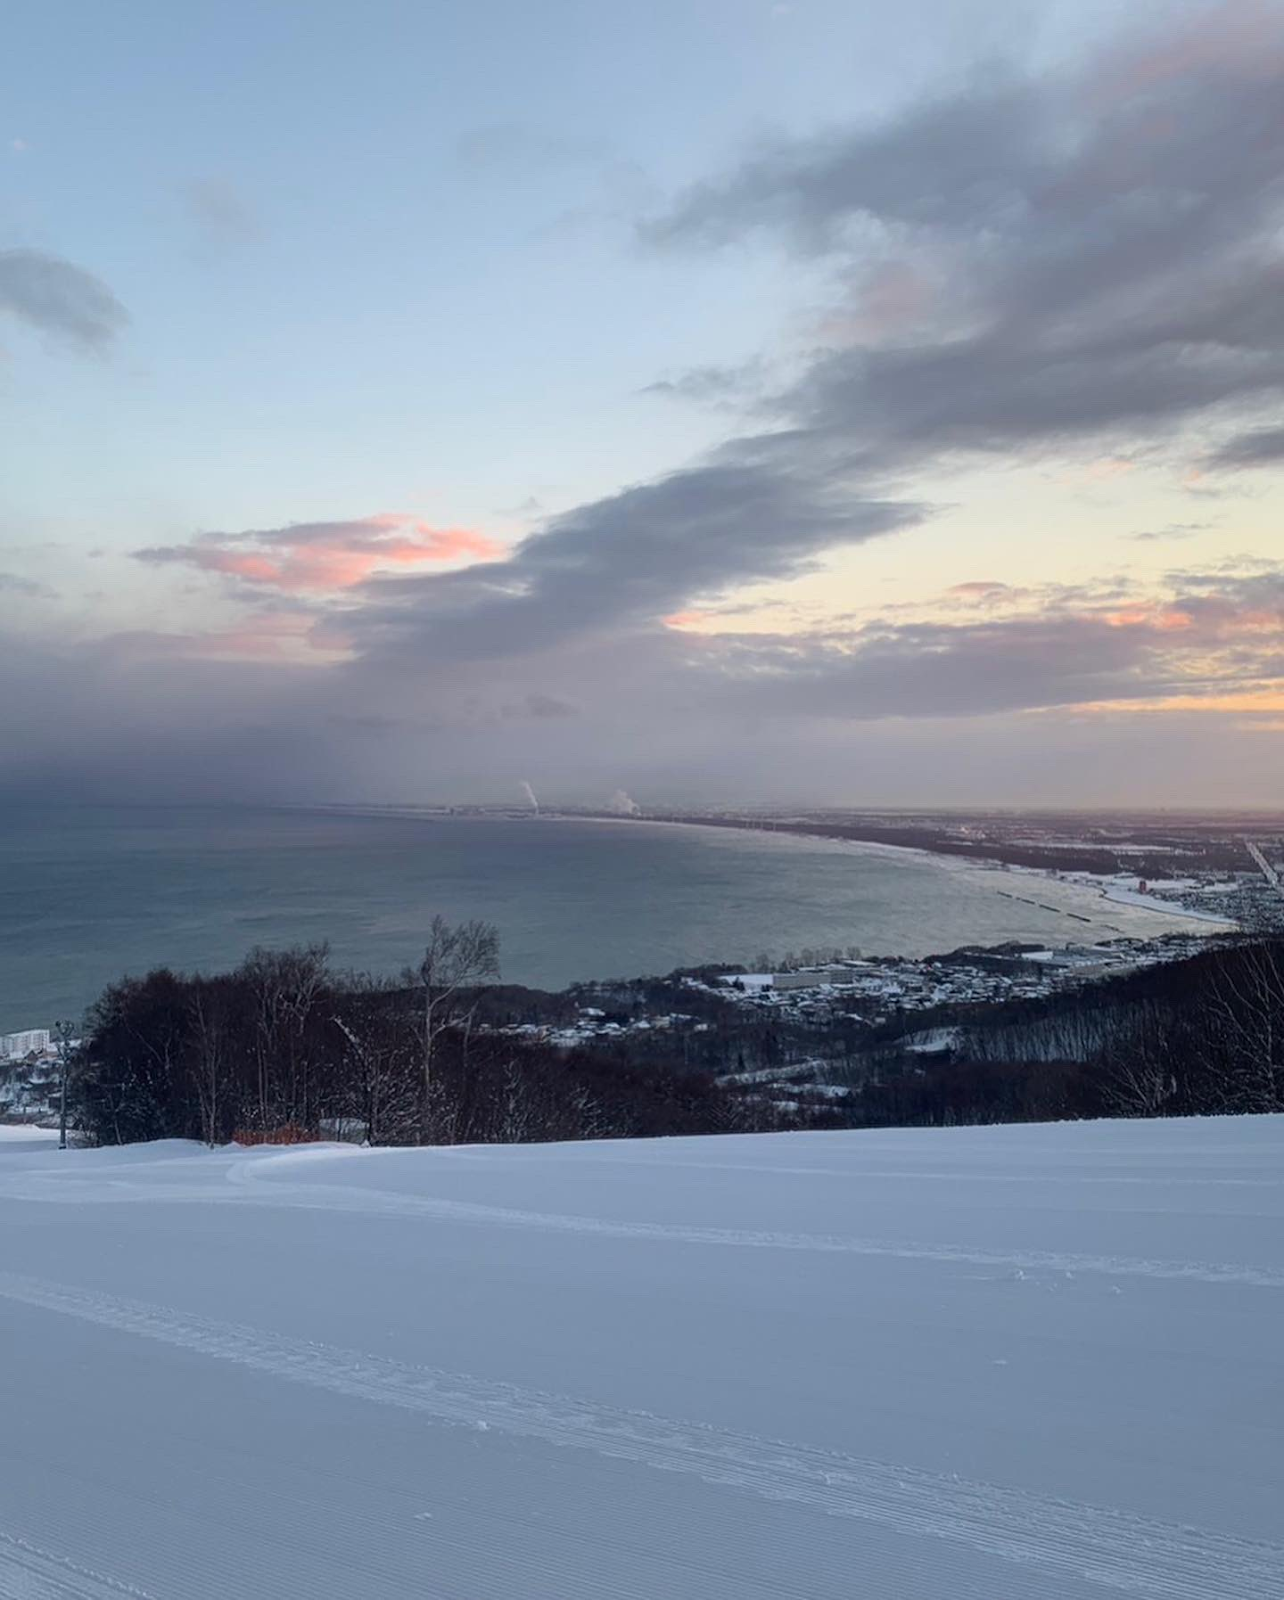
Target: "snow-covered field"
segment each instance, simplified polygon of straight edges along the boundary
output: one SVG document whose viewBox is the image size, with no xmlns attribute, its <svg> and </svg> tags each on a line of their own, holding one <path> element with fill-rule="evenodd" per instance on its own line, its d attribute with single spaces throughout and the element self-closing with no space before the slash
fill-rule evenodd
<svg viewBox="0 0 1284 1600">
<path fill-rule="evenodd" d="M 1106 1596 L 1276 1600 L 1284 1593 L 1284 1117 L 397 1152 L 334 1148 L 206 1153 L 181 1144 L 65 1154 L 33 1140 L 0 1141 L 0 1595 L 6 1599 L 425 1600 L 756 1600 L 1078 1600 Z"/>
<path fill-rule="evenodd" d="M 1177 899 L 1164 898 L 1183 892 L 1197 892 L 1200 886 L 1190 880 L 1169 880 L 1159 885 L 1156 891 L 1140 892 L 1137 886 L 1139 880 L 1134 876 L 1103 877 L 1084 874 L 1075 880 L 1089 886 L 1099 886 L 1101 896 L 1113 904 L 1146 911 L 1152 915 L 1170 915 L 1182 918 L 1187 926 L 1202 923 L 1215 925 L 1212 931 L 1229 929 L 1234 926 L 1214 912 L 1183 906 Z"/>
</svg>

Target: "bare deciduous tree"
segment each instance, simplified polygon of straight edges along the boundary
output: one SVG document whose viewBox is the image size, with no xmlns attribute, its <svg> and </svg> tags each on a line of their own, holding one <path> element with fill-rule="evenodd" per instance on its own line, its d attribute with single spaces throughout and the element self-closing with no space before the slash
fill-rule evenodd
<svg viewBox="0 0 1284 1600">
<path fill-rule="evenodd" d="M 405 1025 L 405 990 L 383 979 L 351 974 L 338 998 L 343 1008 L 330 1018 L 344 1041 L 344 1057 L 339 1094 L 345 1114 L 363 1123 L 365 1141 L 370 1144 L 412 1143 L 419 1129 L 418 1098 L 415 1093 L 418 1069 L 415 1039 Z"/>
<path fill-rule="evenodd" d="M 1209 1053 L 1219 1067 L 1224 1104 L 1219 1109 L 1238 1112 L 1267 1112 L 1279 1109 L 1284 1082 L 1284 944 L 1262 942 L 1227 952 L 1214 969 L 1204 1010 L 1212 1049 Z"/>
<path fill-rule="evenodd" d="M 266 1130 L 283 1117 L 281 1107 L 270 1104 L 269 1086 L 273 1079 L 283 1084 L 286 1101 L 302 1126 L 309 1126 L 313 1117 L 309 1063 L 302 1044 L 309 1017 L 329 979 L 328 947 L 325 943 L 277 952 L 256 947 L 240 968 L 240 974 L 254 989 L 257 1028 L 255 1046 L 259 1103 L 257 1109 L 260 1128 Z"/>
<path fill-rule="evenodd" d="M 413 976 L 418 992 L 418 1038 L 422 1080 L 421 1139 L 429 1143 L 436 1111 L 435 1100 L 434 1057 L 441 1035 L 451 1028 L 470 1033 L 476 1007 L 475 990 L 499 977 L 499 935 L 495 925 L 475 919 L 452 926 L 438 914 L 432 920 L 424 956 Z"/>
<path fill-rule="evenodd" d="M 224 1029 L 217 1001 L 204 984 L 195 988 L 191 1003 L 193 1064 L 201 1115 L 203 1141 L 212 1148 L 219 1142 L 222 1107 L 221 1092 L 224 1076 Z"/>
</svg>

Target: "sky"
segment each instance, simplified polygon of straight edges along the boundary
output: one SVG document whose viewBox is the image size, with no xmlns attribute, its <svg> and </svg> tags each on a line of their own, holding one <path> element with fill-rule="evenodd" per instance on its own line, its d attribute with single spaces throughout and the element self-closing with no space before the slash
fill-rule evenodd
<svg viewBox="0 0 1284 1600">
<path fill-rule="evenodd" d="M 547 799 L 592 804 L 623 788 L 643 803 L 1263 806 L 1284 792 L 1284 0 L 1116 4 L 1053 0 L 657 0 L 646 8 L 513 0 L 188 0 L 42 0 L 5 9 L 0 87 L 0 795 L 45 799 L 519 801 L 528 782 Z"/>
</svg>

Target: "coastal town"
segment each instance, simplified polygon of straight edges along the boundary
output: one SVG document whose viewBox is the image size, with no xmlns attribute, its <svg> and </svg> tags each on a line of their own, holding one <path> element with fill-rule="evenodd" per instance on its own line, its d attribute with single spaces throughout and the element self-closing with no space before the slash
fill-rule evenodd
<svg viewBox="0 0 1284 1600">
<path fill-rule="evenodd" d="M 1265 835 L 1261 842 L 1228 838 L 1224 829 L 1166 845 L 1185 856 L 1185 871 L 1151 880 L 1124 872 L 1064 871 L 1056 868 L 1015 865 L 1001 858 L 983 863 L 1004 878 L 995 893 L 1058 913 L 1067 919 L 1066 941 L 1047 944 L 1015 943 L 918 956 L 868 955 L 852 947 L 844 951 L 804 951 L 758 962 L 756 971 L 735 967 L 674 974 L 656 1001 L 654 982 L 578 984 L 576 1014 L 553 1021 L 525 1020 L 509 1024 L 507 1032 L 567 1048 L 610 1045 L 629 1036 L 702 1034 L 714 1031 L 718 1019 L 682 1003 L 698 997 L 708 1006 L 767 1016 L 804 1027 L 828 1027 L 841 1021 L 862 1029 L 885 1029 L 894 1022 L 912 1035 L 918 1017 L 949 1007 L 990 1006 L 1039 998 L 1193 956 L 1211 939 L 1273 934 L 1284 929 L 1284 839 Z M 1108 938 L 1075 937 L 1072 925 L 1090 920 L 1075 910 L 1043 903 L 1047 887 L 1053 883 L 1081 888 L 1109 906 L 1171 915 L 1175 931 L 1145 938 L 1120 931 Z M 1097 848 L 1094 843 L 1039 837 L 1042 851 Z M 1162 850 L 1154 838 L 1128 846 L 1154 863 Z M 1022 848 L 1033 848 L 1036 831 L 1028 820 L 1023 825 Z M 960 834 L 978 835 L 976 823 L 958 822 Z M 667 1006 L 674 983 L 680 987 L 677 1006 Z"/>
<path fill-rule="evenodd" d="M 56 1115 L 57 1086 L 60 1066 L 58 1048 L 50 1029 L 29 1029 L 0 1036 L 0 1123 L 31 1123 L 52 1122 Z"/>
<path fill-rule="evenodd" d="M 946 1007 L 981 1006 L 1044 998 L 1062 990 L 1115 977 L 1192 955 L 1205 946 L 1208 935 L 1182 932 L 1151 941 L 1124 938 L 1101 944 L 968 948 L 923 958 L 839 956 L 809 965 L 791 965 L 775 971 L 715 970 L 675 974 L 666 979 L 577 985 L 568 995 L 577 1002 L 571 1016 L 554 1021 L 518 1021 L 495 1030 L 564 1048 L 610 1045 L 631 1037 L 698 1035 L 716 1030 L 718 1012 L 765 1016 L 806 1028 L 844 1022 L 872 1030 L 896 1021 L 909 1033 L 915 1029 L 915 1017 Z M 675 1009 L 649 999 L 658 989 L 664 997 L 686 1002 L 694 1009 Z"/>
</svg>

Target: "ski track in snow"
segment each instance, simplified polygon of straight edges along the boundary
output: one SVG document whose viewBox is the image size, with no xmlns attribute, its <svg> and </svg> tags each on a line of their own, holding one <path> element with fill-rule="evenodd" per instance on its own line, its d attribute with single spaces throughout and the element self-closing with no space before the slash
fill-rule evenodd
<svg viewBox="0 0 1284 1600">
<path fill-rule="evenodd" d="M 0 1531 L 0 1600 L 153 1600 L 147 1591 L 86 1568 L 15 1535 Z"/>
<path fill-rule="evenodd" d="M 1161 1260 L 1029 1250 L 987 1250 L 942 1244 L 892 1241 L 833 1235 L 726 1229 L 624 1221 L 489 1206 L 468 1202 L 392 1195 L 376 1190 L 300 1188 L 273 1190 L 272 1203 L 305 1208 L 426 1217 L 450 1222 L 705 1246 L 817 1252 L 1008 1269 L 1093 1274 L 1119 1278 L 1144 1278 L 1284 1289 L 1284 1273 L 1239 1263 Z"/>
<path fill-rule="evenodd" d="M 238 1204 L 434 1220 L 452 1223 L 714 1247 L 815 1252 L 1035 1272 L 1232 1285 L 1273 1290 L 1284 1289 L 1284 1271 L 1241 1263 L 1174 1260 L 1021 1249 L 993 1250 L 931 1242 L 889 1240 L 826 1234 L 744 1230 L 619 1220 L 511 1208 L 345 1185 L 303 1184 L 274 1177 L 276 1166 L 342 1154 L 327 1151 L 233 1162 L 224 1170 L 228 1187 L 146 1183 L 98 1175 L 82 1184 L 54 1175 L 31 1174 L 0 1187 L 3 1197 L 64 1204 L 117 1202 Z"/>
<path fill-rule="evenodd" d="M 420 1413 L 443 1425 L 479 1427 L 699 1478 L 742 1494 L 876 1524 L 900 1534 L 931 1538 L 998 1558 L 1021 1569 L 995 1593 L 1028 1597 L 1035 1572 L 1078 1578 L 1111 1592 L 1167 1600 L 1277 1600 L 1284 1591 L 1284 1548 L 1014 1489 L 767 1439 L 417 1366 L 29 1277 L 0 1273 L 0 1297 L 336 1394 Z M 14 1537 L 0 1533 L 0 1596 L 5 1600 L 151 1600 L 144 1592 L 82 1568 Z M 753 1517 L 744 1507 L 723 1515 Z"/>
<path fill-rule="evenodd" d="M 696 1164 L 689 1161 L 632 1158 L 626 1165 L 631 1169 L 660 1168 L 690 1173 L 703 1171 L 748 1172 L 767 1177 L 836 1178 L 851 1182 L 877 1183 L 887 1179 L 893 1180 L 989 1184 L 1057 1184 L 1078 1186 L 1116 1185 L 1130 1187 L 1219 1187 L 1262 1189 L 1284 1189 L 1284 1179 L 1276 1177 L 1253 1177 L 1237 1176 L 1193 1177 L 1181 1172 L 1165 1175 L 1054 1173 L 1035 1171 L 1024 1173 L 988 1171 L 935 1171 L 924 1169 L 802 1167 L 763 1163 L 709 1161 Z M 610 1165 L 618 1169 L 621 1164 L 604 1157 L 581 1157 L 576 1165 Z M 533 1164 L 541 1158 L 533 1157 L 523 1164 Z"/>
</svg>

